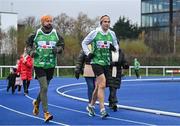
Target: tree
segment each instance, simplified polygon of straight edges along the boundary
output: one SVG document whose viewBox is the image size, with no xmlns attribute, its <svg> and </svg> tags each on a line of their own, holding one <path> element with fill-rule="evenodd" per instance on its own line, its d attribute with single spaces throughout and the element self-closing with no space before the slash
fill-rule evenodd
<svg viewBox="0 0 180 126">
<path fill-rule="evenodd" d="M 118 39 L 134 39 L 138 38 L 140 31 L 141 33 L 141 28 L 138 27 L 137 24 L 131 24 L 131 21 L 128 19 L 124 17 L 120 17 L 118 21 L 114 24 L 113 29 L 114 30 L 116 34 Z"/>
<path fill-rule="evenodd" d="M 79 16 L 75 19 L 71 17 L 70 17 L 64 13 L 63 13 L 58 16 L 54 18 L 54 24 L 57 30 L 62 34 L 63 34 L 64 38 L 66 36 L 72 36 L 70 37 L 75 38 L 75 40 L 81 42 L 85 35 L 90 32 L 90 31 L 96 27 L 97 27 L 98 22 L 97 18 L 93 19 L 91 19 L 85 14 L 81 12 L 77 15 Z"/>
<path fill-rule="evenodd" d="M 11 27 L 8 31 L 7 33 L 8 35 L 9 40 L 10 48 L 12 54 L 17 54 L 17 29 L 13 27 Z"/>
<path fill-rule="evenodd" d="M 19 21 L 18 28 L 18 40 L 17 47 L 18 53 L 19 55 L 23 53 L 25 45 L 25 43 L 29 35 L 34 31 L 40 26 L 40 21 L 38 20 L 36 21 L 35 17 L 28 17 L 23 20 Z"/>
<path fill-rule="evenodd" d="M 54 24 L 59 33 L 64 34 L 62 35 L 67 35 L 71 34 L 74 28 L 74 25 L 75 19 L 74 19 L 70 17 L 64 13 L 62 13 L 62 14 L 54 18 Z"/>
<path fill-rule="evenodd" d="M 24 23 L 26 27 L 32 27 L 33 29 L 37 29 L 40 25 L 40 21 L 39 20 L 35 20 L 37 19 L 33 16 L 28 16 L 30 17 L 26 17 L 23 21 L 23 25 Z"/>
<path fill-rule="evenodd" d="M 73 36 L 74 34 L 77 38 L 80 44 L 82 40 L 87 34 L 88 33 L 98 25 L 98 21 L 97 19 L 99 18 L 91 19 L 87 16 L 88 15 L 81 13 L 83 12 L 80 12 L 75 22 L 74 23 L 74 31 Z"/>
<path fill-rule="evenodd" d="M 1 49 L 2 51 L 2 46 L 3 40 L 5 37 L 5 33 L 2 31 L 1 30 L 0 28 L 0 54 L 2 53 Z"/>
</svg>

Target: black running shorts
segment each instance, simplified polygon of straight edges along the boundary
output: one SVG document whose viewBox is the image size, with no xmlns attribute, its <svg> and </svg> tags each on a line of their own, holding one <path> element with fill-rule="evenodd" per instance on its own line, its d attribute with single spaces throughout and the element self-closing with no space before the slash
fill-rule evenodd
<svg viewBox="0 0 180 126">
<path fill-rule="evenodd" d="M 52 79 L 54 74 L 54 69 L 56 68 L 51 68 L 45 69 L 41 67 L 34 67 L 35 73 L 38 79 L 39 78 L 44 76 L 47 77 L 47 80 L 51 80 Z"/>
<path fill-rule="evenodd" d="M 92 68 L 95 75 L 96 76 L 100 76 L 98 75 L 104 74 L 106 77 L 109 67 L 110 66 L 104 66 L 96 64 L 92 64 Z"/>
</svg>

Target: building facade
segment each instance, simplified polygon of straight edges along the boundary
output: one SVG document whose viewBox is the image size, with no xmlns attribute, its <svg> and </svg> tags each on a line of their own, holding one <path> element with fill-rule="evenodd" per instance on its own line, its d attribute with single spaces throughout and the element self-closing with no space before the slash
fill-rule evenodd
<svg viewBox="0 0 180 126">
<path fill-rule="evenodd" d="M 148 41 L 169 41 L 167 42 L 166 42 L 170 49 L 170 51 L 174 50 L 174 45 L 173 45 L 176 40 L 174 39 L 178 38 L 179 35 L 180 37 L 180 0 L 141 0 L 141 25 L 149 36 Z"/>
<path fill-rule="evenodd" d="M 142 27 L 157 27 L 155 26 L 165 27 L 169 26 L 169 24 L 176 20 L 177 16 L 180 16 L 179 14 L 180 10 L 180 0 L 142 0 L 141 3 L 141 23 Z"/>
</svg>

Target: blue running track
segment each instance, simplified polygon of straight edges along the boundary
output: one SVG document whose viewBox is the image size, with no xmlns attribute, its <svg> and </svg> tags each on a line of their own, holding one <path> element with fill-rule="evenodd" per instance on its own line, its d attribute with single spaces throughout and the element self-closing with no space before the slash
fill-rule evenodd
<svg viewBox="0 0 180 126">
<path fill-rule="evenodd" d="M 28 96 L 24 96 L 22 90 L 21 94 L 16 93 L 11 95 L 11 92 L 6 92 L 7 80 L 1 80 L 0 83 L 0 125 L 35 125 L 33 126 L 42 125 L 104 125 L 158 125 L 180 125 L 180 78 L 173 78 L 145 77 L 141 79 L 125 78 L 124 77 L 121 87 L 118 91 L 119 108 L 117 112 L 114 112 L 106 106 L 106 108 L 110 115 L 106 120 L 101 120 L 99 113 L 99 108 L 98 103 L 95 107 L 96 115 L 95 117 L 89 117 L 86 110 L 87 102 L 87 87 L 84 78 L 77 80 L 73 78 L 54 78 L 50 83 L 48 91 L 48 105 L 49 111 L 54 115 L 54 119 L 48 123 L 44 123 L 42 108 L 40 108 L 40 114 L 37 116 L 33 116 L 32 111 L 33 107 L 32 105 L 32 101 L 37 95 L 39 91 L 39 85 L 37 81 L 32 79 Z M 107 106 L 107 99 L 109 93 L 107 88 L 105 101 Z M 165 113 L 165 115 L 160 115 L 159 112 Z M 143 112 L 145 111 L 149 111 L 151 112 Z"/>
</svg>

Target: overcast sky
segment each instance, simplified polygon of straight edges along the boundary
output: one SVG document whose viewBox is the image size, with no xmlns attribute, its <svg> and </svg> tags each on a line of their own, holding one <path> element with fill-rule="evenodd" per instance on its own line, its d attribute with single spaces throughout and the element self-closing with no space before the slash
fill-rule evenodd
<svg viewBox="0 0 180 126">
<path fill-rule="evenodd" d="M 120 16 L 124 16 L 130 19 L 133 23 L 138 23 L 140 26 L 140 1 L 142 0 L 0 0 L 0 11 L 10 11 L 17 12 L 18 14 L 18 19 L 22 19 L 29 16 L 34 16 L 38 18 L 43 15 L 45 14 L 49 14 L 55 16 L 56 16 L 62 13 L 66 13 L 68 16 L 76 18 L 79 12 L 82 12 L 88 15 L 88 17 L 93 18 L 107 14 L 111 17 L 111 25 L 112 25 L 117 21 Z"/>
</svg>

